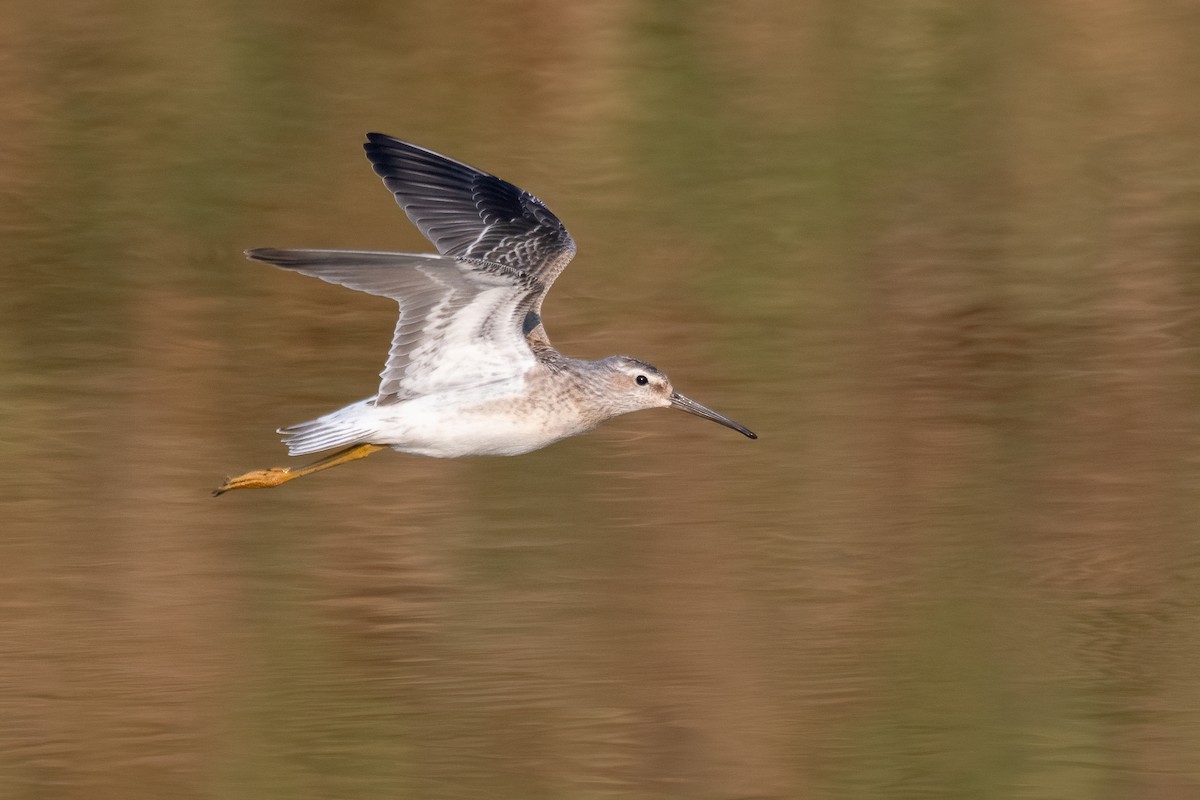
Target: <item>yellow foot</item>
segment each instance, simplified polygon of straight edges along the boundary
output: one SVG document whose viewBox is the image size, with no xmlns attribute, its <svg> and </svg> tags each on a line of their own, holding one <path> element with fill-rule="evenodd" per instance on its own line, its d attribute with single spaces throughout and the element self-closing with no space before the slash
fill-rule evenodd
<svg viewBox="0 0 1200 800">
<path fill-rule="evenodd" d="M 286 467 L 277 467 L 273 468 L 251 471 L 236 477 L 229 478 L 219 487 L 211 492 L 214 497 L 219 496 L 225 492 L 237 489 L 272 488 L 280 485 L 299 476 Z"/>
<path fill-rule="evenodd" d="M 306 466 L 293 469 L 281 467 L 253 471 L 227 480 L 212 493 L 214 497 L 235 489 L 271 488 L 291 480 L 365 457 L 387 447 L 380 445 L 361 443 L 332 454 Z"/>
</svg>

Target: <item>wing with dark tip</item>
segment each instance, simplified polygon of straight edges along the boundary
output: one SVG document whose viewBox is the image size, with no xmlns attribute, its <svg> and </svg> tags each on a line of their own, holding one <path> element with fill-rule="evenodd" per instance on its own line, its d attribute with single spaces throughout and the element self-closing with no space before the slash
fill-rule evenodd
<svg viewBox="0 0 1200 800">
<path fill-rule="evenodd" d="M 481 260 L 510 267 L 536 278 L 546 291 L 575 254 L 575 243 L 558 218 L 536 197 L 506 181 L 447 157 L 379 133 L 369 133 L 364 148 L 368 158 L 411 221 L 431 241 L 442 255 Z M 538 315 L 542 298 L 538 297 L 532 310 Z"/>
<path fill-rule="evenodd" d="M 520 375 L 538 363 L 522 330 L 525 320 L 544 287 L 535 278 L 501 264 L 469 261 L 440 255 L 364 251 L 263 249 L 248 250 L 246 254 L 251 258 L 373 295 L 392 298 L 399 303 L 400 316 L 381 380 L 377 404 L 386 404 L 456 388 L 485 384 Z"/>
</svg>

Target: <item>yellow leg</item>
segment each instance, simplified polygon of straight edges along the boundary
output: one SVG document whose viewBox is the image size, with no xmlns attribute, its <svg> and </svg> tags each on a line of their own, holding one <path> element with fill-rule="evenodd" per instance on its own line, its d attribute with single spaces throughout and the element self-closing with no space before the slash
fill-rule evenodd
<svg viewBox="0 0 1200 800">
<path fill-rule="evenodd" d="M 227 479 L 222 485 L 213 491 L 213 497 L 235 489 L 272 488 L 294 479 L 365 457 L 387 447 L 373 444 L 358 444 L 333 454 L 303 467 L 295 469 L 280 467 L 252 471 L 239 476 Z"/>
</svg>

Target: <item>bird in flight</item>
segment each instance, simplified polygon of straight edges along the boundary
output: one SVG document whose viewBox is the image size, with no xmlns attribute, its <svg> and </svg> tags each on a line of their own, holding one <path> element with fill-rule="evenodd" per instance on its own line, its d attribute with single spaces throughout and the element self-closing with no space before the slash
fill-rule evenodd
<svg viewBox="0 0 1200 800">
<path fill-rule="evenodd" d="M 603 420 L 642 409 L 670 406 L 719 423 L 754 439 L 758 436 L 747 428 L 675 391 L 667 376 L 650 364 L 622 355 L 591 361 L 566 357 L 551 345 L 542 323 L 541 308 L 547 291 L 575 254 L 575 243 L 559 219 L 535 196 L 499 178 L 429 150 L 379 133 L 370 133 L 364 146 L 369 161 L 409 218 L 437 249 L 437 254 L 269 248 L 247 250 L 249 258 L 398 302 L 399 317 L 377 394 L 313 420 L 278 429 L 292 457 L 338 449 L 334 453 L 304 467 L 256 470 L 226 480 L 213 495 L 237 489 L 268 488 L 390 448 L 411 454 L 447 458 L 474 455 L 518 455 L 592 429 Z"/>
</svg>

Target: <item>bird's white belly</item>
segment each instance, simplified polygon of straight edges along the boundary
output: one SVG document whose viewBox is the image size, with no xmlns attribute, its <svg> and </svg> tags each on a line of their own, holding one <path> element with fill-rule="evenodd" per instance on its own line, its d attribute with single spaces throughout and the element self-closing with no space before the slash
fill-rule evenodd
<svg viewBox="0 0 1200 800">
<path fill-rule="evenodd" d="M 581 424 L 578 417 L 565 409 L 530 401 L 529 397 L 505 393 L 485 398 L 470 395 L 444 394 L 421 397 L 377 409 L 379 430 L 377 441 L 400 451 L 417 455 L 447 458 L 475 455 L 517 455 L 541 448 L 562 438 L 587 430 L 590 426 Z"/>
</svg>

